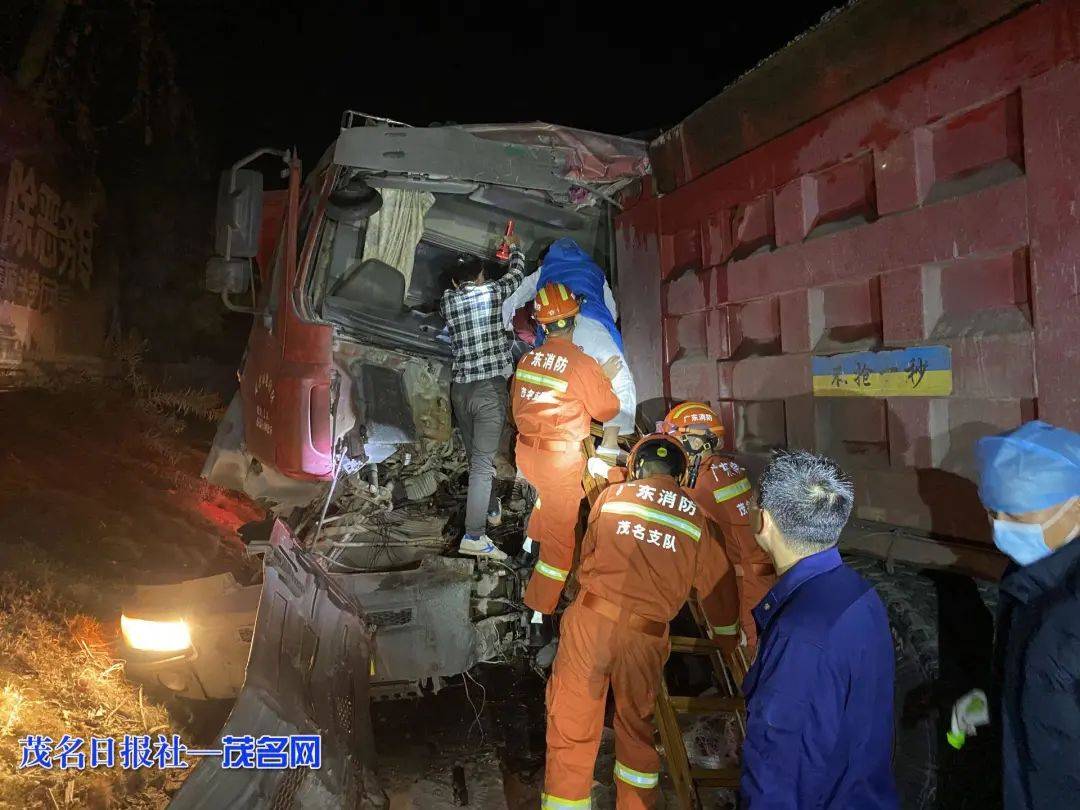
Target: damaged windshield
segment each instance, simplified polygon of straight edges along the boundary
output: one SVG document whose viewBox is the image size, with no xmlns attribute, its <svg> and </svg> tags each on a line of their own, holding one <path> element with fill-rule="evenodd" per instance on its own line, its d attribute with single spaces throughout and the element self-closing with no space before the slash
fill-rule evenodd
<svg viewBox="0 0 1080 810">
<path fill-rule="evenodd" d="M 446 325 L 438 311 L 449 269 L 460 257 L 476 257 L 492 261 L 510 220 L 527 245 L 527 264 L 531 273 L 544 247 L 564 235 L 575 239 L 605 267 L 608 261 L 607 219 L 599 206 L 566 207 L 554 204 L 538 193 L 478 184 L 451 192 L 434 192 L 421 188 L 378 187 L 379 177 L 360 181 L 355 174 L 339 183 L 339 190 L 362 186 L 372 198 L 345 210 L 330 204 L 320 229 L 313 262 L 310 303 L 322 317 L 371 342 L 446 355 L 450 348 L 439 336 Z"/>
</svg>

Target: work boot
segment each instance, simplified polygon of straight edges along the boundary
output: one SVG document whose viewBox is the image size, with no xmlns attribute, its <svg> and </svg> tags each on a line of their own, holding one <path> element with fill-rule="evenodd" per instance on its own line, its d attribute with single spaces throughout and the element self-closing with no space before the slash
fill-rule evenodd
<svg viewBox="0 0 1080 810">
<path fill-rule="evenodd" d="M 460 554 L 486 558 L 498 561 L 507 561 L 508 555 L 499 549 L 486 534 L 478 536 L 465 534 L 459 544 L 458 550 Z"/>
<path fill-rule="evenodd" d="M 503 508 L 501 499 L 497 498 L 495 500 L 496 505 L 494 510 L 488 512 L 487 517 L 487 524 L 491 527 L 497 527 L 501 526 L 503 519 Z"/>
<path fill-rule="evenodd" d="M 545 647 L 552 641 L 553 635 L 552 621 L 551 617 L 534 611 L 529 627 L 528 642 L 529 649 L 541 649 Z"/>
<path fill-rule="evenodd" d="M 538 544 L 527 536 L 519 552 L 515 555 L 514 562 L 519 567 L 524 568 L 533 566 L 538 556 Z"/>
<path fill-rule="evenodd" d="M 534 659 L 536 666 L 543 670 L 549 669 L 552 665 L 558 650 L 558 639 L 556 638 L 535 653 Z"/>
</svg>

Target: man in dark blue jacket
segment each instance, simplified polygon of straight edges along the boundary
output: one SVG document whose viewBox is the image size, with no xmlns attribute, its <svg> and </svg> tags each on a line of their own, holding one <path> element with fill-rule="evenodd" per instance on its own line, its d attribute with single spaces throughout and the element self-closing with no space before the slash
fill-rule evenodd
<svg viewBox="0 0 1080 810">
<path fill-rule="evenodd" d="M 741 785 L 744 807 L 750 810 L 778 809 L 893 810 L 898 806 L 892 769 L 894 653 L 886 610 L 872 587 L 842 561 L 835 545 L 853 507 L 853 488 L 832 460 L 806 452 L 777 453 L 759 481 L 758 504 L 751 509 L 751 521 L 758 543 L 772 557 L 780 579 L 753 611 L 759 634 L 759 653 L 744 682 L 748 713 Z"/>
<path fill-rule="evenodd" d="M 1080 505 L 1080 435 L 1036 420 L 1006 434 L 980 439 L 977 450 L 980 472 L 980 496 L 992 519 L 994 543 L 1015 562 L 1002 579 L 997 635 L 1003 763 L 1004 807 L 1008 810 L 1051 810 L 1080 807 Z M 972 732 L 975 726 L 959 722 L 954 711 L 954 731 Z M 962 737 L 951 742 L 962 745 Z"/>
</svg>

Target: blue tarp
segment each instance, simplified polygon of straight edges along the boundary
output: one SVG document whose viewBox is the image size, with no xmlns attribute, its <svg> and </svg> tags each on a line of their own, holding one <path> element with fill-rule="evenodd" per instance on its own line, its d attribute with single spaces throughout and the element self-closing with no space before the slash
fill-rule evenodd
<svg viewBox="0 0 1080 810">
<path fill-rule="evenodd" d="M 537 289 L 541 289 L 548 283 L 562 283 L 580 299 L 584 299 L 581 306 L 581 315 L 588 317 L 604 325 L 621 353 L 623 350 L 623 341 L 605 301 L 604 288 L 606 281 L 604 272 L 572 238 L 563 238 L 552 243 L 542 264 Z M 543 342 L 543 333 L 537 328 L 537 347 Z"/>
</svg>

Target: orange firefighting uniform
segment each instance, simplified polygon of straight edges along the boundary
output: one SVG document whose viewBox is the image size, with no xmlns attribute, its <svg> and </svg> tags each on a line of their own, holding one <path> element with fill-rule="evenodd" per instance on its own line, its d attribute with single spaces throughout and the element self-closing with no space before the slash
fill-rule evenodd
<svg viewBox="0 0 1080 810">
<path fill-rule="evenodd" d="M 735 567 L 741 625 L 747 637 L 747 645 L 752 655 L 756 645 L 756 627 L 751 611 L 777 581 L 775 569 L 769 556 L 757 543 L 749 523 L 749 506 L 754 493 L 746 472 L 730 458 L 717 454 L 711 454 L 701 460 L 692 494 L 695 500 L 722 532 L 724 546 L 728 557 Z"/>
<path fill-rule="evenodd" d="M 553 613 L 572 564 L 579 508 L 584 495 L 581 481 L 584 465 L 580 443 L 589 436 L 592 420 L 607 422 L 619 412 L 619 401 L 598 363 L 565 338 L 552 336 L 540 347 L 526 354 L 518 363 L 512 390 L 512 413 L 519 432 L 516 453 L 518 468 L 537 491 L 538 497 L 528 524 L 527 536 L 540 545 L 539 558 L 526 591 L 525 604 L 532 609 L 547 614 Z"/>
<path fill-rule="evenodd" d="M 660 761 L 653 740 L 653 713 L 663 666 L 670 652 L 667 625 L 685 603 L 693 587 L 704 596 L 703 607 L 710 623 L 720 626 L 737 622 L 738 603 L 723 600 L 725 594 L 734 594 L 734 572 L 705 514 L 670 476 L 659 476 L 607 487 L 594 504 L 583 543 L 578 577 L 581 588 L 574 602 L 562 616 L 560 644 L 547 690 L 547 756 L 542 809 L 551 810 L 588 807 L 608 688 L 614 689 L 615 709 L 617 807 L 622 808 L 650 808 L 656 803 Z"/>
</svg>

